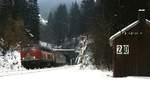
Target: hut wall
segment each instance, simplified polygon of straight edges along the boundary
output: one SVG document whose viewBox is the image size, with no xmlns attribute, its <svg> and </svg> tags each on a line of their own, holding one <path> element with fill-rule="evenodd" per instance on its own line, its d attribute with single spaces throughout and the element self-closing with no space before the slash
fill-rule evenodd
<svg viewBox="0 0 150 87">
<path fill-rule="evenodd" d="M 124 33 L 120 36 L 114 40 L 113 45 L 113 71 L 114 77 L 127 76 L 140 76 L 138 75 L 146 76 L 150 76 L 150 26 L 145 24 L 140 24 L 135 27 L 134 27 L 128 31 Z M 129 54 L 124 54 L 124 48 L 122 48 L 122 54 L 117 54 L 116 49 L 118 45 L 122 46 L 127 45 L 129 46 Z"/>
</svg>

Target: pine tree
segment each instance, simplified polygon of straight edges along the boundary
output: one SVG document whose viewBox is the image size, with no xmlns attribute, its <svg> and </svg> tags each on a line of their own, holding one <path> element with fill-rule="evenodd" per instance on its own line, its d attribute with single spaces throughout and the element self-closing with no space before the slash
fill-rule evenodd
<svg viewBox="0 0 150 87">
<path fill-rule="evenodd" d="M 93 10 L 95 6 L 95 1 L 93 0 L 83 0 L 81 4 L 81 14 L 80 21 L 82 33 L 87 33 L 89 30 L 90 25 L 92 25 L 94 18 L 93 19 L 94 11 L 95 10 Z"/>
<path fill-rule="evenodd" d="M 105 6 L 106 4 L 104 5 L 104 2 L 101 0 L 97 0 L 95 8 L 93 10 L 94 12 L 92 16 L 95 19 L 91 21 L 93 21 L 93 24 L 90 25 L 90 33 L 93 39 L 92 51 L 93 53 L 94 63 L 97 67 L 98 68 L 111 68 L 112 63 L 111 50 L 109 44 L 110 31 L 112 26 L 112 23 L 108 22 L 109 21 L 108 17 L 111 18 L 112 15 L 110 15 L 109 17 L 109 14 L 105 15 L 105 12 L 109 12 L 102 6 Z M 113 14 L 115 12 L 111 13 Z"/>
<path fill-rule="evenodd" d="M 25 41 L 24 32 L 24 24 L 22 15 L 23 11 L 20 9 L 22 9 L 20 5 L 19 6 L 20 2 L 17 0 L 6 0 L 2 1 L 3 4 L 2 5 L 0 17 L 1 21 L 0 19 L 1 24 L 0 26 L 1 36 L 0 38 L 3 39 L 3 44 L 0 44 L 0 47 L 3 48 L 4 51 L 6 51 L 17 46 L 18 45 L 23 45 L 20 43 L 22 43 L 24 39 Z M 19 0 L 21 1 L 23 0 Z"/>
<path fill-rule="evenodd" d="M 8 47 L 8 43 L 7 45 L 5 40 L 5 42 L 4 41 L 5 39 L 4 38 L 5 33 L 4 33 L 6 30 L 7 23 L 11 13 L 12 9 L 12 5 L 11 5 L 9 0 L 1 0 L 1 4 L 0 8 L 1 6 L 0 10 L 1 8 L 0 12 L 1 10 L 0 15 L 0 39 L 3 39 L 3 43 L 4 43 L 6 44 L 1 44 L 0 45 L 1 48 L 7 50 L 9 46 Z"/>
<path fill-rule="evenodd" d="M 11 47 L 13 47 L 18 44 L 23 45 L 27 44 L 27 42 L 29 38 L 24 34 L 29 34 L 27 35 L 33 34 L 34 37 L 30 38 L 31 39 L 35 41 L 38 41 L 39 37 L 39 32 L 38 28 L 39 24 L 39 15 L 37 3 L 37 0 L 28 0 L 30 1 L 22 0 L 1 0 L 0 3 L 0 38 L 4 40 L 4 46 L 3 46 L 0 44 L 2 48 L 6 50 L 6 48 L 9 49 Z M 26 32 L 26 29 L 30 30 L 28 31 L 30 32 Z"/>
<path fill-rule="evenodd" d="M 65 39 L 66 37 L 67 39 L 68 29 L 68 15 L 66 5 L 61 4 L 57 9 L 55 13 L 54 12 L 53 26 L 52 28 L 54 32 L 55 37 L 54 35 L 55 39 L 54 39 L 56 42 L 56 44 L 61 45 L 62 45 Z"/>
<path fill-rule="evenodd" d="M 49 14 L 48 20 L 48 24 L 46 24 L 50 27 L 52 27 L 53 22 L 52 24 L 53 20 L 53 13 L 51 11 Z"/>
<path fill-rule="evenodd" d="M 45 29 L 44 29 L 42 34 L 44 34 L 42 36 L 44 37 L 42 39 L 46 42 L 50 43 L 54 43 L 54 39 L 52 38 L 55 38 L 54 34 L 53 25 L 53 21 L 54 23 L 53 18 L 53 13 L 51 12 L 49 13 L 48 22 Z M 45 38 L 46 37 L 48 38 Z"/>
<path fill-rule="evenodd" d="M 80 35 L 81 34 L 80 23 L 80 11 L 79 6 L 77 2 L 73 3 L 72 2 L 72 6 L 70 11 L 69 20 L 69 27 L 70 25 L 69 30 L 69 37 L 76 37 Z"/>
<path fill-rule="evenodd" d="M 39 10 L 37 0 L 27 0 L 29 1 L 25 3 L 25 7 L 24 20 L 25 27 L 29 32 L 30 30 L 30 38 L 33 42 L 34 40 L 34 43 L 38 43 L 39 37 Z"/>
<path fill-rule="evenodd" d="M 123 1 L 117 0 L 120 1 L 118 8 L 119 8 L 119 15 L 118 20 L 119 20 L 118 24 L 122 26 L 118 28 L 120 28 L 121 29 L 126 26 L 133 22 L 133 21 L 137 20 L 138 11 L 137 13 L 138 9 L 146 9 L 146 18 L 150 19 L 148 18 L 150 18 L 149 14 L 150 12 L 150 8 L 149 7 L 150 1 L 149 0 L 145 0 L 139 1 L 133 0 L 129 1 L 131 0 L 128 0 L 124 1 L 126 0 Z"/>
</svg>

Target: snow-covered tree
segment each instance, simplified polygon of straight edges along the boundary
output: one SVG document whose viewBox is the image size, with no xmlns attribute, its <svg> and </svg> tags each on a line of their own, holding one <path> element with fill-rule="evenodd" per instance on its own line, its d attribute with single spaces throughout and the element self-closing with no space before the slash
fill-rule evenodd
<svg viewBox="0 0 150 87">
<path fill-rule="evenodd" d="M 83 69 L 95 69 L 96 68 L 94 64 L 94 60 L 93 55 L 91 48 L 92 40 L 90 39 L 86 36 L 80 36 L 79 39 L 79 43 L 76 49 L 76 51 L 78 54 L 78 55 L 75 62 L 77 63 L 75 64 L 80 64 L 80 68 Z"/>
</svg>

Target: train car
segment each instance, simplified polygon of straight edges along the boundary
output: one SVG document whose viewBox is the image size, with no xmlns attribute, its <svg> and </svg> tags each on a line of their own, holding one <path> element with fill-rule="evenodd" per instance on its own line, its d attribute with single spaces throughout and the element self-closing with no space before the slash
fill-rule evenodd
<svg viewBox="0 0 150 87">
<path fill-rule="evenodd" d="M 36 46 L 32 46 L 34 47 L 27 47 L 21 50 L 21 58 L 22 64 L 25 68 L 29 69 L 29 68 L 33 69 L 34 68 L 39 68 L 48 67 L 52 66 L 55 62 L 55 58 L 54 53 L 45 51 L 42 51 L 40 47 Z"/>
<path fill-rule="evenodd" d="M 44 49 L 38 46 L 39 45 L 35 45 L 31 47 L 27 47 L 21 50 L 21 61 L 23 66 L 28 69 L 41 68 L 54 66 L 53 67 L 64 65 L 66 64 L 66 58 L 63 54 L 58 52 L 54 52 L 50 50 Z"/>
</svg>

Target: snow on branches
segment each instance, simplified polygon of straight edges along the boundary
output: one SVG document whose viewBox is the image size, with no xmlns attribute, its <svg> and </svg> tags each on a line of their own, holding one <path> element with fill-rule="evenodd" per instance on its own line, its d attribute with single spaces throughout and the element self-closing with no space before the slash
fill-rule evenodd
<svg viewBox="0 0 150 87">
<path fill-rule="evenodd" d="M 80 36 L 79 39 L 79 44 L 77 48 L 76 49 L 76 53 L 77 51 L 78 55 L 76 59 L 76 63 L 79 64 L 81 64 L 80 68 L 83 69 L 95 69 L 95 66 L 93 65 L 92 58 L 92 53 L 89 45 L 91 45 L 89 44 L 93 42 L 87 38 L 89 37 L 85 36 Z"/>
<path fill-rule="evenodd" d="M 21 59 L 20 52 L 18 51 L 12 51 L 11 50 L 7 51 L 7 52 L 4 56 L 0 55 L 0 69 L 3 71 L 16 70 L 20 69 L 21 67 Z"/>
</svg>

